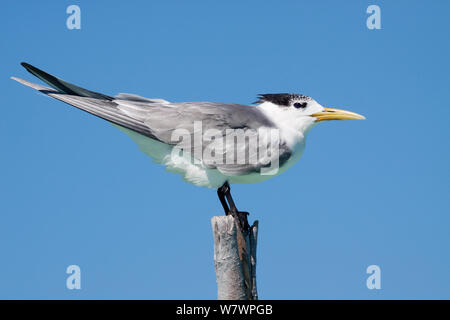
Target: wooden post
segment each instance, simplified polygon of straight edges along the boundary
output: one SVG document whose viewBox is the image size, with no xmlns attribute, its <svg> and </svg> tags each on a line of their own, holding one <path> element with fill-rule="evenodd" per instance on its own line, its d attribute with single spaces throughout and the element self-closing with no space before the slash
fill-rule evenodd
<svg viewBox="0 0 450 320">
<path fill-rule="evenodd" d="M 258 221 L 255 221 L 251 227 L 248 235 L 244 236 L 238 227 L 234 219 L 230 214 L 226 216 L 214 216 L 211 221 L 214 237 L 214 258 L 218 290 L 218 300 L 257 300 L 258 298 L 256 283 L 256 256 L 258 225 Z"/>
</svg>

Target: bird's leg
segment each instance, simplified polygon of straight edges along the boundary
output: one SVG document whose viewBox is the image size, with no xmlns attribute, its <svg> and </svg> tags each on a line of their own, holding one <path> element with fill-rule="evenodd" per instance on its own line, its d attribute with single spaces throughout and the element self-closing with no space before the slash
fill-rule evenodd
<svg viewBox="0 0 450 320">
<path fill-rule="evenodd" d="M 225 182 L 217 191 L 219 199 L 221 202 L 224 209 L 226 215 L 231 214 L 238 222 L 241 231 L 246 235 L 250 228 L 247 217 L 249 214 L 248 212 L 244 212 L 238 211 L 233 199 L 231 195 L 229 183 Z M 227 203 L 228 200 L 228 205 Z"/>
<path fill-rule="evenodd" d="M 228 205 L 225 199 L 225 183 L 224 185 L 217 189 L 217 193 L 220 201 L 222 205 L 225 212 L 225 215 L 228 215 L 230 210 L 229 209 Z"/>
</svg>

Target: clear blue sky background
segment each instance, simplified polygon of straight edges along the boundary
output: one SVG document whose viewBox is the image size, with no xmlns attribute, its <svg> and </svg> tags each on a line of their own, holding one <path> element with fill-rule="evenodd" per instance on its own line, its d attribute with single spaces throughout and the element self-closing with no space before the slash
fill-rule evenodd
<svg viewBox="0 0 450 320">
<path fill-rule="evenodd" d="M 0 184 L 0 298 L 35 298 L 216 299 L 216 290 L 210 217 L 223 214 L 214 190 L 188 185 L 147 158 L 127 136 L 104 121 L 55 100 L 49 99 L 9 79 L 12 75 L 39 82 L 18 64 L 24 60 L 83 87 L 111 95 L 126 92 L 176 101 L 212 101 L 252 103 L 257 93 L 296 92 L 309 95 L 325 106 L 342 107 L 366 115 L 367 121 L 323 122 L 311 131 L 302 160 L 285 174 L 261 184 L 233 186 L 233 193 L 240 208 L 251 211 L 251 218 L 260 220 L 258 279 L 260 297 L 268 299 L 335 299 L 450 298 L 449 117 L 450 54 L 448 17 L 450 1 L 225 1 L 5 1 L 0 12 L 1 51 Z M 65 286 L 67 265 L 78 264 L 82 271 L 82 289 L 69 291 Z M 381 6 L 382 31 L 366 29 L 366 9 L 371 3 Z M 82 30 L 66 29 L 66 7 L 72 3 L 81 6 Z M 377 264 L 382 270 L 381 291 L 366 289 L 366 266 Z"/>
</svg>

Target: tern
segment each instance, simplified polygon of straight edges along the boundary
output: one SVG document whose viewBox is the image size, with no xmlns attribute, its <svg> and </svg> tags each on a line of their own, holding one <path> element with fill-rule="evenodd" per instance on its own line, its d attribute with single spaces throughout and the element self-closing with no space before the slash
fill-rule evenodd
<svg viewBox="0 0 450 320">
<path fill-rule="evenodd" d="M 361 120 L 366 118 L 356 113 L 339 109 L 324 107 L 309 96 L 292 93 L 261 94 L 253 105 L 212 102 L 172 102 L 162 99 L 152 99 L 126 93 L 120 93 L 114 97 L 88 90 L 62 80 L 27 63 L 20 63 L 29 72 L 50 86 L 50 88 L 15 77 L 13 79 L 46 95 L 61 101 L 108 121 L 127 134 L 136 142 L 141 150 L 172 172 L 180 174 L 185 181 L 201 187 L 215 188 L 226 215 L 231 214 L 237 221 L 238 225 L 243 232 L 247 233 L 249 229 L 247 217 L 248 212 L 238 211 L 231 195 L 230 184 L 257 183 L 278 175 L 285 171 L 299 160 L 304 150 L 307 133 L 319 122 L 331 120 Z"/>
</svg>

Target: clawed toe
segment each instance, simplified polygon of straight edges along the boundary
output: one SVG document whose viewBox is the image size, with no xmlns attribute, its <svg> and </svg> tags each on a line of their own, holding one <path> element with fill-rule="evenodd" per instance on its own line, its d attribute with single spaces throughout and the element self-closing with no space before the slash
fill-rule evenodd
<svg viewBox="0 0 450 320">
<path fill-rule="evenodd" d="M 250 212 L 238 211 L 231 196 L 230 187 L 227 181 L 217 190 L 218 197 L 221 202 L 226 215 L 232 215 L 237 222 L 239 228 L 244 234 L 248 234 L 250 227 L 248 223 L 247 217 Z"/>
</svg>

